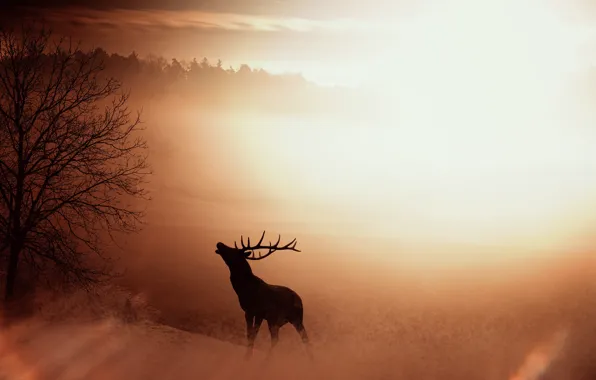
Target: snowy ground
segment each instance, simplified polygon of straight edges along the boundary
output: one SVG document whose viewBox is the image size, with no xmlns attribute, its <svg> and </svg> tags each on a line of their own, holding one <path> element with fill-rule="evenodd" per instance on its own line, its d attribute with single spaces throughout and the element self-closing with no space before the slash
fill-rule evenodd
<svg viewBox="0 0 596 380">
<path fill-rule="evenodd" d="M 282 352 L 273 356 L 269 362 L 265 360 L 266 352 L 256 350 L 252 361 L 244 361 L 245 348 L 200 335 L 188 333 L 163 326 L 151 325 L 124 325 L 114 320 L 105 320 L 101 322 L 72 324 L 46 323 L 38 321 L 28 321 L 4 331 L 0 337 L 0 380 L 20 379 L 27 380 L 58 379 L 63 380 L 86 379 L 212 379 L 290 379 L 319 378 L 318 372 L 302 353 L 295 351 L 292 355 Z"/>
</svg>

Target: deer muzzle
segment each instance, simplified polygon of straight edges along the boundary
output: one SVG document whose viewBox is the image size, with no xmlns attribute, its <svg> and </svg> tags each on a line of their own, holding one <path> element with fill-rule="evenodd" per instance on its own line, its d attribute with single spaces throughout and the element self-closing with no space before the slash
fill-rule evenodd
<svg viewBox="0 0 596 380">
<path fill-rule="evenodd" d="M 216 246 L 218 248 L 215 251 L 216 254 L 221 254 L 221 251 L 226 251 L 224 250 L 229 249 L 226 245 L 221 242 L 218 242 Z"/>
</svg>

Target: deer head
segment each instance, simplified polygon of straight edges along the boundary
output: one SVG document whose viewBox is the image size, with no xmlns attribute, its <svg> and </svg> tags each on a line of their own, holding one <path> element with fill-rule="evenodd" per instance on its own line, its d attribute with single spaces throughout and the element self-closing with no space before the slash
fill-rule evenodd
<svg viewBox="0 0 596 380">
<path fill-rule="evenodd" d="M 228 266 L 249 260 L 261 260 L 269 256 L 276 251 L 289 250 L 300 252 L 296 247 L 297 242 L 295 238 L 287 244 L 280 247 L 281 236 L 279 234 L 277 242 L 273 245 L 270 241 L 268 246 L 262 244 L 265 235 L 265 231 L 264 231 L 257 245 L 251 246 L 250 238 L 247 239 L 247 244 L 244 243 L 242 235 L 241 238 L 241 245 L 240 249 L 234 241 L 234 247 L 230 247 L 221 242 L 216 243 L 217 248 L 215 253 L 221 256 Z M 268 250 L 268 253 L 256 255 L 256 251 L 264 250 L 264 249 Z"/>
</svg>

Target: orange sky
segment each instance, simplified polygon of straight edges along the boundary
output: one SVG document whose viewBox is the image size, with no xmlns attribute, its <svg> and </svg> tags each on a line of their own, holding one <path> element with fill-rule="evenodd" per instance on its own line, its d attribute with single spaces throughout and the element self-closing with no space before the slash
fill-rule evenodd
<svg viewBox="0 0 596 380">
<path fill-rule="evenodd" d="M 125 54 L 134 50 L 143 55 L 151 53 L 188 60 L 205 56 L 213 60 L 220 58 L 227 64 L 237 65 L 246 62 L 275 71 L 301 71 L 308 77 L 321 83 L 355 84 L 378 80 L 373 73 L 384 66 L 392 66 L 404 58 L 399 54 L 403 44 L 416 43 L 420 30 L 412 32 L 411 27 L 428 31 L 435 28 L 429 19 L 434 18 L 445 25 L 465 25 L 462 31 L 471 35 L 488 19 L 511 15 L 517 25 L 512 29 L 524 33 L 538 26 L 539 32 L 549 31 L 554 27 L 566 31 L 566 43 L 580 42 L 591 22 L 577 17 L 577 6 L 581 1 L 569 2 L 525 0 L 521 2 L 488 2 L 481 7 L 467 0 L 458 0 L 447 5 L 431 1 L 399 1 L 375 0 L 364 3 L 356 1 L 340 2 L 289 1 L 267 2 L 262 0 L 213 2 L 198 0 L 192 2 L 179 0 L 167 2 L 157 0 L 142 2 L 136 0 L 88 2 L 81 0 L 58 0 L 50 1 L 27 0 L 20 3 L 32 6 L 25 12 L 35 17 L 42 17 L 56 29 L 82 39 L 85 43 Z M 506 17 L 504 23 L 494 25 L 499 29 L 508 30 Z M 556 15 L 556 20 L 549 15 L 545 17 L 548 12 Z"/>
<path fill-rule="evenodd" d="M 536 0 L 487 2 L 472 1 L 397 3 L 387 1 L 336 3 L 261 2 L 194 3 L 166 2 L 105 1 L 91 6 L 83 1 L 62 0 L 52 4 L 27 0 L 34 7 L 28 14 L 43 15 L 55 28 L 81 38 L 87 44 L 126 54 L 134 50 L 145 56 L 151 53 L 188 60 L 194 57 L 222 58 L 224 64 L 255 63 L 272 71 L 301 71 L 308 78 L 320 83 L 367 84 L 376 86 L 381 110 L 373 131 L 364 124 L 340 125 L 332 121 L 251 119 L 239 114 L 234 126 L 220 137 L 238 156 L 213 152 L 219 166 L 226 164 L 232 174 L 247 168 L 253 191 L 271 200 L 281 194 L 290 199 L 259 214 L 247 210 L 244 218 L 309 225 L 312 230 L 346 231 L 365 222 L 367 229 L 358 233 L 406 238 L 416 241 L 464 241 L 487 244 L 508 243 L 537 247 L 565 246 L 590 217 L 596 191 L 596 157 L 593 107 L 578 108 L 573 87 L 593 62 L 594 30 L 586 17 L 581 18 L 569 3 Z M 292 140 L 294 149 L 281 149 L 268 155 L 261 152 L 278 142 Z M 184 122 L 199 123 L 200 115 L 189 113 Z M 221 183 L 235 186 L 229 178 Z M 151 121 L 156 123 L 160 115 L 153 115 Z"/>
<path fill-rule="evenodd" d="M 572 84 L 591 63 L 588 52 L 594 35 L 586 23 L 575 22 L 558 8 L 535 0 L 483 3 L 461 0 L 422 7 L 393 23 L 371 24 L 368 19 L 345 21 L 296 19 L 289 17 L 161 11 L 162 22 L 182 28 L 201 22 L 210 24 L 201 28 L 236 33 L 239 28 L 248 40 L 216 45 L 250 61 L 251 48 L 259 61 L 274 67 L 281 62 L 269 57 L 281 57 L 300 67 L 291 57 L 304 56 L 324 82 L 328 64 L 352 79 L 357 77 L 380 86 L 378 102 L 388 102 L 374 127 L 356 123 L 349 125 L 319 120 L 265 120 L 237 114 L 237 125 L 220 138 L 233 146 L 238 157 L 251 157 L 238 163 L 262 196 L 278 199 L 280 194 L 293 199 L 284 205 L 282 217 L 277 207 L 256 213 L 247 209 L 246 218 L 301 223 L 326 232 L 352 231 L 363 223 L 368 227 L 359 234 L 396 237 L 417 241 L 463 241 L 482 244 L 508 244 L 542 248 L 565 247 L 591 219 L 596 188 L 596 154 L 591 148 L 596 141 L 592 125 L 595 115 L 588 109 L 577 109 Z M 158 22 L 154 11 L 117 11 L 118 19 L 144 25 Z M 172 39 L 181 51 L 192 52 L 194 48 L 188 41 Z M 242 45 L 258 35 L 264 36 L 260 43 Z M 312 46 L 307 42 L 316 36 L 328 36 Z M 329 36 L 349 41 L 335 46 Z M 278 143 L 282 141 L 292 141 L 292 149 Z M 373 43 L 363 38 L 374 34 Z"/>
</svg>

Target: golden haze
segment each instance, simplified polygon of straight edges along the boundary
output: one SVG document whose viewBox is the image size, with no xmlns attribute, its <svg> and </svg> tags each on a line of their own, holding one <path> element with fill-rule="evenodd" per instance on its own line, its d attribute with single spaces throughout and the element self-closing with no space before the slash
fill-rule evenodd
<svg viewBox="0 0 596 380">
<path fill-rule="evenodd" d="M 218 224 L 227 225 L 229 219 L 246 230 L 281 223 L 284 230 L 333 235 L 341 239 L 349 236 L 374 237 L 398 242 L 405 246 L 418 247 L 416 258 L 428 262 L 443 262 L 434 249 L 421 249 L 446 243 L 504 247 L 493 259 L 472 249 L 448 253 L 449 262 L 491 262 L 508 257 L 521 258 L 581 247 L 584 229 L 594 209 L 596 154 L 591 147 L 596 137 L 588 128 L 592 119 L 590 113 L 572 107 L 573 82 L 587 63 L 577 54 L 590 35 L 589 31 L 558 16 L 556 9 L 542 2 L 501 2 L 491 5 L 460 1 L 423 10 L 394 27 L 401 32 L 382 42 L 386 45 L 382 69 L 373 69 L 365 62 L 360 70 L 367 73 L 375 95 L 374 108 L 359 103 L 351 104 L 368 116 L 363 120 L 274 116 L 230 110 L 225 118 L 217 117 L 221 125 L 203 134 L 192 129 L 205 122 L 204 114 L 187 110 L 170 115 L 156 115 L 155 122 L 175 119 L 190 126 L 182 136 L 190 151 L 206 149 L 201 156 L 191 152 L 182 164 L 183 172 L 190 172 L 195 165 L 211 167 L 209 173 L 223 192 L 253 194 L 262 200 L 257 205 L 246 203 L 229 206 L 230 213 L 219 212 Z M 207 183 L 202 176 L 184 179 L 189 189 Z M 287 101 L 301 103 L 299 96 Z"/>
<path fill-rule="evenodd" d="M 196 46 L 227 54 L 240 62 L 253 49 L 263 56 L 264 67 L 277 72 L 286 70 L 286 61 L 268 58 L 266 53 L 307 57 L 306 76 L 323 83 L 358 77 L 362 87 L 327 92 L 307 91 L 298 85 L 272 92 L 267 74 L 233 75 L 244 86 L 216 87 L 208 75 L 196 81 L 181 81 L 150 99 L 151 81 L 135 83 L 131 107 L 142 108 L 155 172 L 148 187 L 151 193 L 146 230 L 127 239 L 122 264 L 129 268 L 123 282 L 146 295 L 162 313 L 160 323 L 245 344 L 244 321 L 225 266 L 214 252 L 218 240 L 230 244 L 241 235 L 258 237 L 264 228 L 272 238 L 279 232 L 284 240 L 296 237 L 302 253 L 280 252 L 253 266 L 254 272 L 270 283 L 292 286 L 305 300 L 305 320 L 328 377 L 353 379 L 370 377 L 502 379 L 529 380 L 552 368 L 555 379 L 588 372 L 593 368 L 595 304 L 596 298 L 593 226 L 596 162 L 593 104 L 595 96 L 579 84 L 591 62 L 580 53 L 592 37 L 592 30 L 559 15 L 552 2 L 526 1 L 481 2 L 462 0 L 423 5 L 407 16 L 371 32 L 375 38 L 352 39 L 349 29 L 369 28 L 371 23 L 295 22 L 291 34 L 280 19 L 195 12 L 112 11 L 118 21 L 106 24 L 107 14 L 94 10 L 91 25 L 104 32 L 125 23 L 139 40 L 128 46 L 149 46 L 158 54 L 176 51 L 200 58 Z M 116 356 L 123 371 L 165 371 L 168 364 L 187 377 L 199 372 L 188 363 L 213 343 L 196 336 L 189 338 L 198 350 L 178 355 L 179 344 L 148 343 L 132 329 L 130 356 Z M 289 348 L 294 342 L 291 331 L 283 329 L 280 350 L 284 364 L 276 369 L 303 379 L 310 375 Z M 332 64 L 309 56 L 307 36 L 319 36 L 320 29 L 331 29 L 342 46 L 316 45 L 329 56 L 344 54 Z M 71 371 L 92 365 L 98 356 L 72 347 L 82 347 L 85 336 L 65 340 L 68 331 L 60 327 L 56 333 L 76 352 L 88 354 Z M 87 329 L 91 336 L 114 335 L 118 353 L 127 337 L 110 325 Z M 237 351 L 221 345 L 221 360 L 207 371 L 227 370 Z M 263 44 L 244 44 L 234 27 L 261 37 Z M 154 42 L 152 24 L 161 22 L 168 39 Z M 267 336 L 261 332 L 257 347 L 267 347 Z M 223 98 L 237 99 L 233 106 L 217 104 Z M 259 104 L 260 91 L 274 93 Z M 295 31 L 303 43 L 289 43 Z M 45 333 L 35 337 L 43 348 Z M 381 48 L 370 56 L 370 44 Z M 129 34 L 122 33 L 113 38 L 125 40 Z M 147 360 L 149 352 L 162 361 Z M 137 357 L 136 364 L 121 358 Z M 99 371 L 114 369 L 104 363 Z"/>
</svg>

